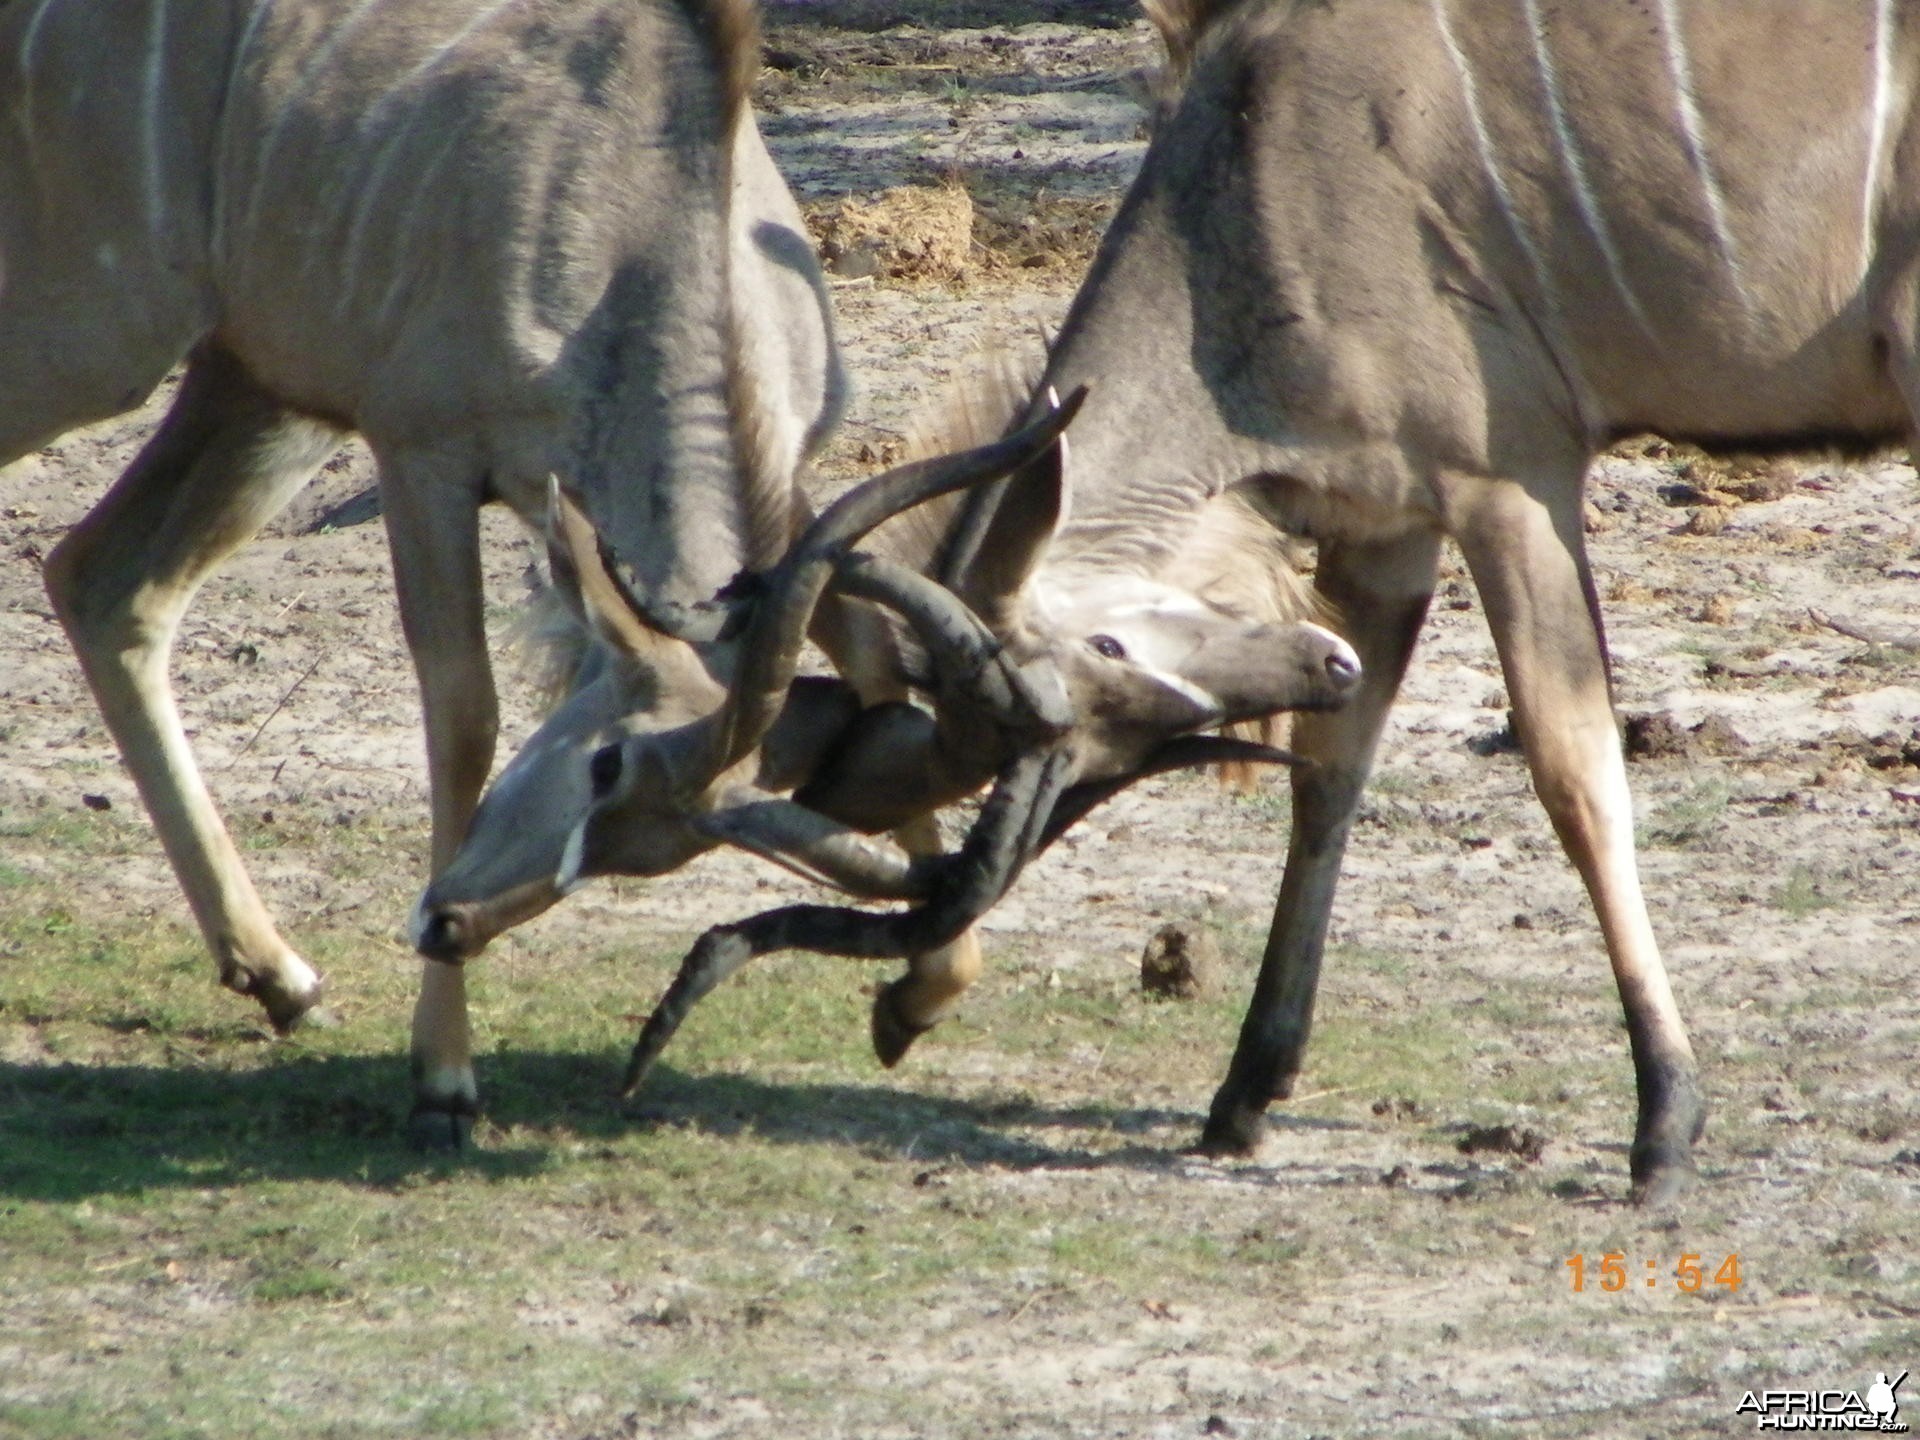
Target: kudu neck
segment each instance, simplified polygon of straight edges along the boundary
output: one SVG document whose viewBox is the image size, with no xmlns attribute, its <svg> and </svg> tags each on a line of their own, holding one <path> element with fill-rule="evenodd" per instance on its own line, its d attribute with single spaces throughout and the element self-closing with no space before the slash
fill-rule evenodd
<svg viewBox="0 0 1920 1440">
<path fill-rule="evenodd" d="M 1033 410 L 1085 383 L 1091 389 L 1084 409 L 1069 434 L 1069 515 L 1049 555 L 1048 566 L 1137 562 L 1136 550 L 1159 550 L 1174 527 L 1190 522 L 1204 499 L 1260 468 L 1271 447 L 1235 421 L 1249 376 L 1223 373 L 1208 362 L 1207 312 L 1216 298 L 1199 293 L 1206 266 L 1190 235 L 1171 219 L 1165 197 L 1147 185 L 1128 198 L 1054 344 Z"/>
<path fill-rule="evenodd" d="M 690 606 L 709 599 L 744 569 L 760 568 L 774 560 L 789 526 L 790 487 L 783 477 L 758 475 L 743 436 L 752 402 L 738 368 L 724 266 L 635 267 L 613 282 L 637 292 L 610 348 L 608 363 L 618 374 L 614 399 L 593 415 L 579 487 L 624 579 L 645 605 Z M 722 229 L 686 241 L 725 246 Z"/>
</svg>

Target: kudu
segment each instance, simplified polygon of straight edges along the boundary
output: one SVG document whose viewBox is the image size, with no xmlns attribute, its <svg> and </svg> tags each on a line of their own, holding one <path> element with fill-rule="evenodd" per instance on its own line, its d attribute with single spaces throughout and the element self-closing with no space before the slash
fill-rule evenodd
<svg viewBox="0 0 1920 1440">
<path fill-rule="evenodd" d="M 766 154 L 744 96 L 757 53 L 749 0 L 253 0 L 15 0 L 0 15 L 0 462 L 139 402 L 184 355 L 187 372 L 166 420 L 129 470 L 48 558 L 47 588 L 229 988 L 255 996 L 282 1030 L 314 1010 L 323 981 L 276 933 L 197 770 L 166 679 L 170 646 L 182 613 L 207 573 L 278 511 L 350 429 L 374 449 L 404 630 L 423 694 L 436 869 L 454 854 L 491 766 L 497 715 L 483 626 L 477 510 L 490 499 L 541 518 L 550 474 L 566 476 L 635 583 L 668 607 L 706 598 L 741 565 L 777 559 L 793 529 L 792 473 L 837 418 L 845 391 L 818 271 L 794 204 Z M 459 1124 L 472 1095 L 461 973 L 428 964 L 414 1026 L 418 1112 L 429 1131 Z"/>
<path fill-rule="evenodd" d="M 1204 1128 L 1203 1145 L 1229 1153 L 1256 1146 L 1269 1102 L 1289 1095 L 1303 1058 L 1337 873 L 1370 761 L 1432 594 L 1442 539 L 1458 544 L 1485 606 L 1536 791 L 1593 900 L 1623 1002 L 1640 1098 L 1630 1165 L 1637 1199 L 1658 1203 L 1690 1186 L 1705 1103 L 1637 878 L 1630 804 L 1582 518 L 1584 473 L 1610 438 L 1647 429 L 1709 446 L 1870 448 L 1911 435 L 1920 410 L 1920 162 L 1911 104 L 1920 63 L 1920 20 L 1910 6 L 1741 0 L 1339 0 L 1160 0 L 1151 8 L 1186 71 L 1059 335 L 1045 382 L 1098 384 L 1076 427 L 1077 509 L 1057 548 L 1060 565 L 1191 488 L 1241 480 L 1281 524 L 1319 541 L 1315 584 L 1359 652 L 1366 674 L 1352 705 L 1296 724 L 1292 835 L 1275 918 L 1237 1049 Z M 1784 88 L 1758 79 L 1754 56 L 1792 51 L 1797 83 Z"/>
<path fill-rule="evenodd" d="M 573 689 L 487 792 L 459 854 L 432 882 L 416 909 L 415 938 L 424 954 L 455 964 L 472 957 L 498 932 L 546 909 L 580 881 L 602 874 L 659 875 L 724 842 L 739 846 L 863 898 L 919 902 L 906 912 L 877 915 L 802 905 L 713 931 L 646 1031 L 630 1086 L 694 1000 L 751 956 L 792 945 L 867 958 L 912 957 L 909 974 L 880 993 L 873 1012 L 875 1050 L 889 1064 L 941 1016 L 978 973 L 978 951 L 963 932 L 1047 842 L 1094 804 L 1145 773 L 1228 758 L 1288 759 L 1281 751 L 1194 732 L 1287 710 L 1337 705 L 1359 679 L 1350 647 L 1312 621 L 1238 614 L 1168 588 L 1097 634 L 1051 612 L 1030 583 L 1064 516 L 1066 457 L 1064 440 L 1019 467 L 969 561 L 946 553 L 959 508 L 930 498 L 868 538 L 873 553 L 840 557 L 821 641 L 859 682 L 792 679 L 800 632 L 793 620 L 776 643 L 761 617 L 768 600 L 748 589 L 753 622 L 742 634 L 723 603 L 675 629 L 622 586 L 574 518 L 552 553 L 556 586 L 598 638 L 578 664 Z M 981 819 L 957 856 L 913 860 L 872 835 L 911 828 L 998 777 Z M 863 534 L 922 469 L 957 500 L 959 459 L 922 461 L 867 485 L 829 509 L 815 528 L 832 527 L 851 503 Z M 1231 505 L 1211 510 L 1203 499 L 1170 521 L 1167 547 L 1191 554 L 1222 534 L 1247 533 L 1246 516 Z M 812 597 L 821 597 L 828 568 L 807 554 L 817 542 L 842 551 L 852 540 L 809 534 L 774 576 L 813 564 Z M 914 618 L 912 645 L 873 623 L 867 600 Z M 987 458 L 1028 444 L 1028 431 L 969 453 L 973 480 Z M 929 709 L 886 696 L 904 686 L 929 696 Z M 732 718 L 754 695 L 766 697 L 753 724 Z M 664 704 L 657 676 L 686 675 Z M 1271 566 L 1274 554 L 1241 552 L 1238 560 Z M 948 571 L 950 590 L 924 578 L 935 567 Z M 746 738 L 726 746 L 715 735 L 736 727 Z"/>
</svg>

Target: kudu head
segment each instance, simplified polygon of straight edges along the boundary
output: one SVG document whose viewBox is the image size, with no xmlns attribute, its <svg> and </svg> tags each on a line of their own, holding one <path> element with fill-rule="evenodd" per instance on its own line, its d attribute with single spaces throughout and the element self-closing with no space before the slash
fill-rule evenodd
<svg viewBox="0 0 1920 1440">
<path fill-rule="evenodd" d="M 1180 736 L 1289 711 L 1331 708 L 1341 702 L 1359 677 L 1358 659 L 1344 641 L 1310 620 L 1255 618 L 1204 598 L 1195 579 L 1170 566 L 1157 572 L 1076 561 L 1057 544 L 1070 504 L 1071 453 L 1064 439 L 995 494 L 981 497 L 986 514 L 977 545 L 947 559 L 948 581 L 1017 655 L 1046 658 L 1060 673 L 1075 711 L 1076 781 L 1102 780 L 1147 769 L 1161 745 Z"/>
<path fill-rule="evenodd" d="M 769 574 L 746 579 L 705 606 L 675 606 L 670 622 L 651 610 L 626 587 L 582 510 L 555 484 L 551 490 L 548 540 L 554 591 L 591 634 L 565 699 L 530 738 L 485 795 L 461 849 L 419 898 L 410 927 L 416 947 L 429 958 L 458 962 L 478 953 L 496 934 L 549 908 L 575 879 L 596 873 L 662 874 L 740 833 L 715 829 L 713 814 L 730 791 L 745 786 L 766 794 L 792 788 L 813 769 L 861 707 L 845 682 L 796 677 L 800 648 L 836 562 L 860 537 L 901 508 L 1006 474 L 1051 445 L 1071 416 L 1070 408 L 996 444 L 902 467 L 858 488 L 820 518 Z M 583 816 L 612 813 L 583 862 L 579 832 Z M 943 602 L 959 617 L 960 603 L 948 595 Z"/>
</svg>

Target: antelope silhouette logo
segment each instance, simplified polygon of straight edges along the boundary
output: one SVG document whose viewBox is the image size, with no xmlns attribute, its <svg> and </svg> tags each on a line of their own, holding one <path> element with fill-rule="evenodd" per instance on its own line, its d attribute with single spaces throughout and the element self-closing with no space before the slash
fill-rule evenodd
<svg viewBox="0 0 1920 1440">
<path fill-rule="evenodd" d="M 1875 1383 L 1867 1389 L 1864 1399 L 1868 1411 L 1875 1416 L 1888 1420 L 1895 1418 L 1898 1412 L 1898 1403 L 1895 1392 L 1910 1372 L 1903 1370 L 1899 1376 L 1890 1382 L 1885 1372 L 1878 1372 Z"/>
</svg>

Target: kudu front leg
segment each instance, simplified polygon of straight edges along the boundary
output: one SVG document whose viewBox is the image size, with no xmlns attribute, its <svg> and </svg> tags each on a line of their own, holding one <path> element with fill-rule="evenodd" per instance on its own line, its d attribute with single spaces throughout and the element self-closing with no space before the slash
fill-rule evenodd
<svg viewBox="0 0 1920 1440">
<path fill-rule="evenodd" d="M 1290 745 L 1303 762 L 1292 773 L 1292 823 L 1282 886 L 1260 969 L 1227 1076 L 1214 1097 L 1198 1148 L 1211 1154 L 1251 1154 L 1263 1138 L 1267 1105 L 1292 1093 L 1311 1028 L 1316 990 L 1334 895 L 1350 829 L 1389 707 L 1398 690 L 1429 603 L 1436 577 L 1438 536 L 1419 532 L 1392 543 L 1322 545 L 1315 586 L 1337 615 L 1336 627 L 1354 648 L 1363 666 L 1360 687 L 1340 711 L 1296 715 Z"/>
<path fill-rule="evenodd" d="M 457 453 L 379 452 L 382 496 L 402 623 L 421 691 L 431 800 L 433 873 L 437 874 L 459 849 L 490 770 L 498 728 L 497 698 L 486 648 L 483 579 L 478 538 L 479 466 Z M 410 1058 L 414 1087 L 408 1138 L 421 1149 L 457 1149 L 466 1145 L 479 1106 L 463 967 L 426 959 L 412 1025 Z"/>
<path fill-rule="evenodd" d="M 1630 1160 L 1636 1201 L 1661 1204 L 1689 1189 L 1698 1177 L 1691 1148 L 1704 1128 L 1705 1112 L 1694 1057 L 1660 956 L 1640 886 L 1635 855 L 1631 801 L 1611 695 L 1603 632 L 1584 550 L 1577 476 L 1556 491 L 1552 509 L 1515 483 L 1468 478 L 1450 487 L 1450 520 L 1487 611 L 1534 786 L 1595 907 L 1625 1012 L 1638 1090 L 1638 1118 Z"/>
<path fill-rule="evenodd" d="M 206 348 L 194 354 L 172 410 L 127 472 L 48 557 L 46 588 L 217 963 L 221 983 L 260 1002 L 275 1028 L 284 1032 L 312 1014 L 323 989 L 320 975 L 281 938 L 254 888 L 197 767 L 169 686 L 169 658 L 179 622 L 204 578 L 276 513 L 340 442 L 336 430 L 284 410 L 228 356 Z"/>
</svg>

